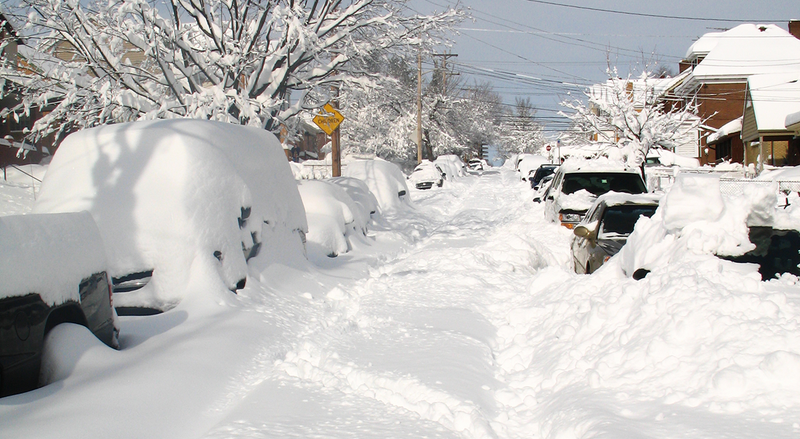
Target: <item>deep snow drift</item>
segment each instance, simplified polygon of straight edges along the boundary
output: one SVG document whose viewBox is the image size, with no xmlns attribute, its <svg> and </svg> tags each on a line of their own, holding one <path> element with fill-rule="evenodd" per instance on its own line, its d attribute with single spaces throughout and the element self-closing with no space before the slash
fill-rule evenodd
<svg viewBox="0 0 800 439">
<path fill-rule="evenodd" d="M 791 274 L 763 283 L 755 267 L 717 259 L 707 245 L 693 246 L 684 224 L 664 226 L 665 212 L 657 214 L 630 238 L 642 246 L 619 256 L 591 276 L 570 272 L 569 230 L 544 221 L 541 204 L 531 203 L 532 190 L 511 171 L 503 169 L 461 179 L 427 191 L 410 190 L 413 206 L 402 204 L 369 227 L 366 239 L 356 241 L 351 251 L 336 258 L 309 254 L 309 260 L 290 252 L 274 264 L 256 257 L 245 289 L 237 296 L 204 284 L 199 272 L 190 279 L 191 294 L 173 310 L 157 316 L 121 318 L 121 351 L 110 350 L 80 327 L 62 326 L 53 332 L 55 382 L 35 391 L 0 400 L 0 426 L 3 438 L 103 438 L 107 437 L 232 438 L 338 437 L 557 438 L 611 437 L 616 438 L 796 438 L 800 433 L 800 287 Z M 647 278 L 636 282 L 626 274 L 625 263 L 660 250 L 670 263 L 653 264 Z M 715 218 L 694 218 L 695 230 L 720 229 L 741 216 L 723 214 L 734 205 L 722 199 Z M 687 195 L 697 195 L 687 181 L 678 185 Z M 675 213 L 688 206 L 676 202 Z"/>
</svg>

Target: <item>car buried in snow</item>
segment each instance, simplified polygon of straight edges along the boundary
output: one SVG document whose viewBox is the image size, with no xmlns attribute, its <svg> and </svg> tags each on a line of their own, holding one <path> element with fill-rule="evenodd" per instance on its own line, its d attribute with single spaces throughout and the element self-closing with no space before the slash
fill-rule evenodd
<svg viewBox="0 0 800 439">
<path fill-rule="evenodd" d="M 109 347 L 118 348 L 119 325 L 113 308 L 111 282 L 107 271 L 105 250 L 98 230 L 91 216 L 85 212 L 41 215 L 33 214 L 0 217 L 0 335 L 0 397 L 35 389 L 39 383 L 41 365 L 47 336 L 58 325 L 69 323 L 84 326 Z"/>
<path fill-rule="evenodd" d="M 610 192 L 600 196 L 588 210 L 586 216 L 573 230 L 574 235 L 571 245 L 571 253 L 575 272 L 581 274 L 591 274 L 618 252 L 626 242 L 628 236 L 632 233 L 637 220 L 641 217 L 652 217 L 659 205 L 660 196 L 652 194 L 623 194 Z"/>
<path fill-rule="evenodd" d="M 54 156 L 33 209 L 37 213 L 65 212 L 86 210 L 93 216 L 105 244 L 114 285 L 115 303 L 120 314 L 146 314 L 162 312 L 175 307 L 189 292 L 188 285 L 193 269 L 202 270 L 233 292 L 245 287 L 249 261 L 264 251 L 264 243 L 274 240 L 294 244 L 289 248 L 302 250 L 307 226 L 304 208 L 283 150 L 275 136 L 263 130 L 207 120 L 178 119 L 135 122 L 103 126 L 79 131 L 67 137 Z"/>
<path fill-rule="evenodd" d="M 436 164 L 427 160 L 424 160 L 417 165 L 412 173 L 408 178 L 414 185 L 418 189 L 425 190 L 430 189 L 435 185 L 438 187 L 442 187 L 446 176 L 443 170 Z"/>
</svg>

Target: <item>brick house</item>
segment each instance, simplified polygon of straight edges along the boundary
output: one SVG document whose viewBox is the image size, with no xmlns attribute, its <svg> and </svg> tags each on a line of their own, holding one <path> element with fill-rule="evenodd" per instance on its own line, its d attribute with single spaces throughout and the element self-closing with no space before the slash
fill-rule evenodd
<svg viewBox="0 0 800 439">
<path fill-rule="evenodd" d="M 754 164 L 761 169 L 765 164 L 770 166 L 800 165 L 800 139 L 786 125 L 787 117 L 800 110 L 800 72 L 785 74 L 757 75 L 748 78 L 745 107 L 742 122 L 741 140 L 744 144 L 744 164 Z"/>
<path fill-rule="evenodd" d="M 743 147 L 732 138 L 730 145 L 725 144 L 721 151 L 714 150 L 720 143 L 708 145 L 706 137 L 744 114 L 747 92 L 747 79 L 753 75 L 779 73 L 800 72 L 800 62 L 790 63 L 787 59 L 800 59 L 800 21 L 793 20 L 789 24 L 790 33 L 775 25 L 742 24 L 726 31 L 708 33 L 696 41 L 687 51 L 685 58 L 680 64 L 680 72 L 689 72 L 683 81 L 671 91 L 672 97 L 686 101 L 696 98 L 700 117 L 705 120 L 706 128 L 700 134 L 700 159 L 702 163 L 712 163 L 724 158 L 744 160 Z"/>
<path fill-rule="evenodd" d="M 32 127 L 34 122 L 40 117 L 38 109 L 33 108 L 29 115 L 16 117 L 10 115 L 0 118 L 0 168 L 11 164 L 38 163 L 45 156 L 42 145 L 32 145 L 22 142 L 24 135 L 24 129 Z M 30 68 L 19 52 L 20 47 L 24 44 L 23 40 L 5 16 L 0 11 L 0 40 L 5 44 L 0 51 L 0 62 L 16 70 L 25 70 Z M 0 109 L 12 108 L 20 102 L 20 97 L 12 80 L 6 79 L 3 83 L 3 97 L 0 101 Z M 22 146 L 26 151 L 26 155 L 18 157 L 18 152 Z"/>
</svg>

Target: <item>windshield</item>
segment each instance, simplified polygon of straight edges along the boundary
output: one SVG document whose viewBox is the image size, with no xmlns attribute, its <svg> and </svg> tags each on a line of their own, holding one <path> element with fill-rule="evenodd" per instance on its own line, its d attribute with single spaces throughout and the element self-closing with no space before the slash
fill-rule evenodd
<svg viewBox="0 0 800 439">
<path fill-rule="evenodd" d="M 564 181 L 561 191 L 565 194 L 570 194 L 582 190 L 586 190 L 596 196 L 601 195 L 610 191 L 633 194 L 646 193 L 646 188 L 641 178 L 637 173 L 623 172 L 599 172 L 595 173 L 572 173 L 564 175 Z"/>
<path fill-rule="evenodd" d="M 652 217 L 658 205 L 618 205 L 607 208 L 603 216 L 602 223 L 602 232 L 605 234 L 629 235 L 633 230 L 636 222 L 641 216 Z"/>
</svg>

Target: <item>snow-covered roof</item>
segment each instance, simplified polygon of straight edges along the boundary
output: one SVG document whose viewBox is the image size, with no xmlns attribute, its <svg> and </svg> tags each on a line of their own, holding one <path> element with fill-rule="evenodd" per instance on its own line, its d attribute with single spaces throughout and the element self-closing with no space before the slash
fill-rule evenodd
<svg viewBox="0 0 800 439">
<path fill-rule="evenodd" d="M 707 139 L 707 143 L 713 143 L 725 137 L 727 137 L 733 134 L 740 133 L 742 130 L 742 117 L 738 117 L 722 126 L 718 131 L 709 135 Z"/>
<path fill-rule="evenodd" d="M 794 113 L 788 114 L 785 119 L 785 126 L 789 129 L 793 129 L 796 131 L 800 131 L 800 111 Z"/>
<path fill-rule="evenodd" d="M 693 70 L 686 83 L 695 85 L 699 82 L 730 81 L 735 80 L 742 81 L 751 75 L 786 72 L 800 72 L 800 40 L 776 25 L 743 24 L 727 31 L 710 33 L 705 35 L 689 48 L 686 58 L 691 60 L 706 56 Z"/>
<path fill-rule="evenodd" d="M 749 98 L 752 103 L 757 125 L 759 131 L 786 131 L 786 116 L 800 111 L 800 72 L 795 73 L 766 75 L 758 75 L 748 78 Z"/>
</svg>

